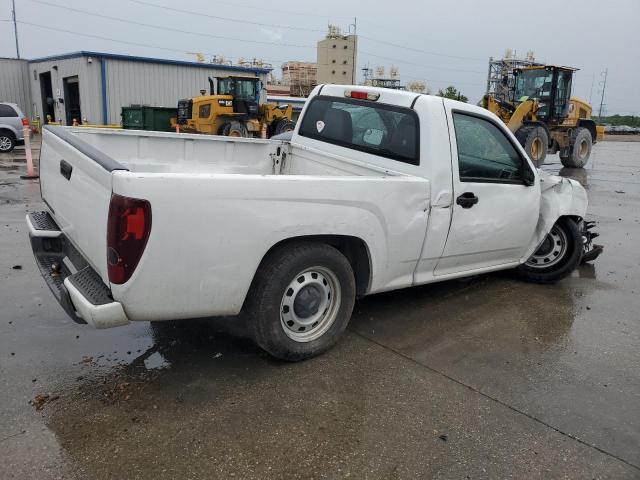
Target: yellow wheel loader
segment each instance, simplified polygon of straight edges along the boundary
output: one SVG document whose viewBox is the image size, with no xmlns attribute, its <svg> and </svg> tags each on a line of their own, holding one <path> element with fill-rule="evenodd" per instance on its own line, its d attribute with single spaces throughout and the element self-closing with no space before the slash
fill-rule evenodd
<svg viewBox="0 0 640 480">
<path fill-rule="evenodd" d="M 241 137 L 259 137 L 265 127 L 267 138 L 294 129 L 295 125 L 292 121 L 292 105 L 280 106 L 265 103 L 259 104 L 260 93 L 259 79 L 254 77 L 242 77 L 232 76 L 214 79 L 209 77 L 210 90 L 209 95 L 205 95 L 206 90 L 201 90 L 202 95 L 189 99 L 183 99 L 178 102 L 177 118 L 171 120 L 172 127 L 179 126 L 180 131 L 188 133 L 195 133 Z"/>
<path fill-rule="evenodd" d="M 592 145 L 604 137 L 604 127 L 598 126 L 591 117 L 592 108 L 587 102 L 571 96 L 571 84 L 575 68 L 544 65 L 519 68 L 513 71 L 514 80 L 510 95 L 513 101 L 500 101 L 490 94 L 484 95 L 481 105 L 501 118 L 515 135 L 536 166 L 540 166 L 544 163 L 547 153 L 554 154 L 559 152 L 562 163 L 565 167 L 582 168 L 587 164 L 591 153 Z"/>
</svg>

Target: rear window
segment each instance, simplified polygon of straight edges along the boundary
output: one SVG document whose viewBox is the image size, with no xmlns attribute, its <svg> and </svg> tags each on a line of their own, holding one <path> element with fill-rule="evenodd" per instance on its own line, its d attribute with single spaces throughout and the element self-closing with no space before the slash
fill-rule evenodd
<svg viewBox="0 0 640 480">
<path fill-rule="evenodd" d="M 332 97 L 319 96 L 312 99 L 306 111 L 299 130 L 300 135 L 306 137 L 364 152 L 415 165 L 419 165 L 419 148 L 418 119 L 416 113 L 411 109 L 376 103 L 371 101 Z"/>
<path fill-rule="evenodd" d="M 14 110 L 14 108 L 8 105 L 4 104 L 0 104 L 0 117 L 18 117 L 18 113 Z"/>
</svg>

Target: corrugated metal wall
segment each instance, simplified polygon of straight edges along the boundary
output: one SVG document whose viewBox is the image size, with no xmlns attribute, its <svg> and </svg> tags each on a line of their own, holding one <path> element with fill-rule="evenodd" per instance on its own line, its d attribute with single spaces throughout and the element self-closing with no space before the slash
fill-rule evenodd
<svg viewBox="0 0 640 480">
<path fill-rule="evenodd" d="M 28 64 L 26 60 L 8 59 L 0 59 L 0 102 L 16 103 L 26 115 L 31 118 L 33 113 L 32 108 L 31 94 L 29 90 L 28 69 Z"/>
<path fill-rule="evenodd" d="M 120 123 L 121 119 L 120 114 L 122 106 L 127 106 L 131 104 L 142 104 L 154 106 L 176 107 L 179 99 L 198 96 L 201 89 L 209 90 L 208 77 L 221 77 L 233 75 L 242 76 L 255 76 L 254 72 L 234 72 L 213 68 L 192 67 L 179 65 L 158 64 L 154 63 L 108 59 L 106 71 L 107 82 L 108 118 L 108 123 Z M 262 83 L 266 86 L 266 75 L 260 75 Z"/>
<path fill-rule="evenodd" d="M 79 76 L 80 104 L 82 117 L 87 119 L 88 123 L 102 123 L 101 88 L 100 60 L 92 57 L 92 63 L 88 63 L 88 57 L 74 57 L 70 58 L 29 63 L 29 78 L 33 100 L 36 106 L 37 114 L 44 119 L 40 83 L 40 73 L 51 71 L 51 79 L 54 97 L 56 98 L 55 109 L 56 120 L 61 121 L 66 124 L 65 105 L 58 102 L 57 98 L 64 98 L 63 79 L 67 77 Z M 57 70 L 52 67 L 56 66 Z"/>
<path fill-rule="evenodd" d="M 105 62 L 106 95 L 107 105 L 107 123 L 121 124 L 121 107 L 135 104 L 175 107 L 179 99 L 197 96 L 201 89 L 209 90 L 208 77 L 222 77 L 231 75 L 248 76 L 256 76 L 255 72 L 247 71 L 233 71 L 216 68 L 204 68 L 200 66 L 178 65 L 106 57 L 94 56 L 71 56 L 64 58 L 36 60 L 22 66 L 23 70 L 25 88 L 30 91 L 25 98 L 31 97 L 28 108 L 44 119 L 40 79 L 40 74 L 50 71 L 56 120 L 66 124 L 71 123 L 71 119 L 66 119 L 65 104 L 60 102 L 58 98 L 64 99 L 64 78 L 77 76 L 79 81 L 81 115 L 89 123 L 100 124 L 104 123 L 101 62 Z M 266 74 L 260 74 L 262 84 L 266 86 Z M 266 94 L 262 91 L 262 101 L 266 101 Z M 7 70 L 2 68 L 0 74 Z"/>
</svg>

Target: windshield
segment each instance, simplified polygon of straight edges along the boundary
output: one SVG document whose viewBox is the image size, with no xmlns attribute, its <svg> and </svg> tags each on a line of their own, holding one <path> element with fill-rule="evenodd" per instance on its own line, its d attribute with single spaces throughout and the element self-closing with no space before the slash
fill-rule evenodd
<svg viewBox="0 0 640 480">
<path fill-rule="evenodd" d="M 218 84 L 218 94 L 223 95 L 232 95 L 233 93 L 233 80 L 229 78 L 224 78 L 226 79 L 219 79 Z"/>
<path fill-rule="evenodd" d="M 218 94 L 223 95 L 232 95 L 237 99 L 242 100 L 253 99 L 257 96 L 255 92 L 256 80 L 251 79 L 223 78 L 218 80 Z"/>
<path fill-rule="evenodd" d="M 534 98 L 541 99 L 550 97 L 552 88 L 553 74 L 553 70 L 538 69 L 533 70 L 524 70 L 518 73 L 516 77 L 514 99 L 516 101 L 522 101 L 528 98 Z"/>
</svg>

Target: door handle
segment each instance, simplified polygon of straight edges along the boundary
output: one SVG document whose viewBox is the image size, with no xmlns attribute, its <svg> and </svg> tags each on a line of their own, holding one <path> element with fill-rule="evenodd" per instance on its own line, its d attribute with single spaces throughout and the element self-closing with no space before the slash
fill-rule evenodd
<svg viewBox="0 0 640 480">
<path fill-rule="evenodd" d="M 70 180 L 73 168 L 69 163 L 64 160 L 60 160 L 60 174 L 68 180 Z"/>
<path fill-rule="evenodd" d="M 470 208 L 474 205 L 478 203 L 479 199 L 473 192 L 465 192 L 458 196 L 455 202 L 463 208 Z"/>
</svg>

